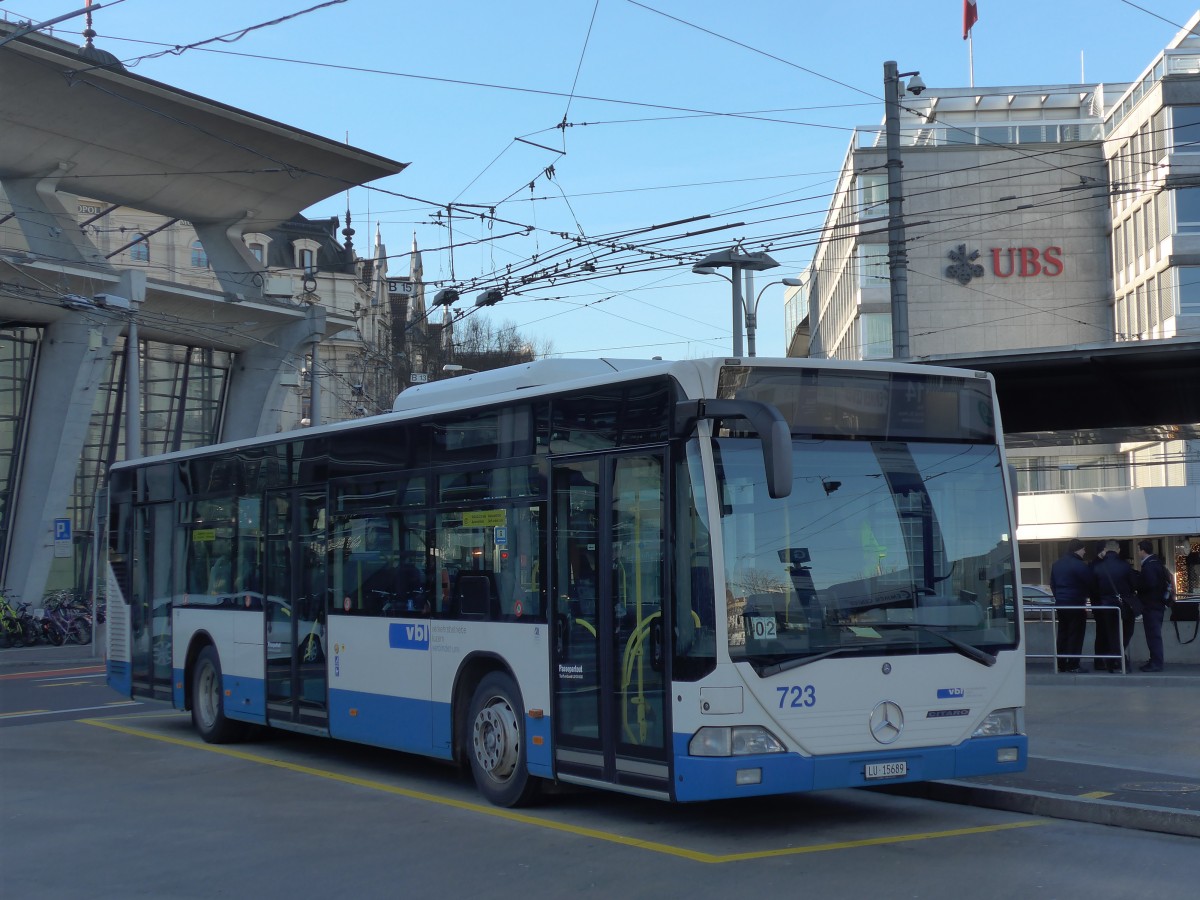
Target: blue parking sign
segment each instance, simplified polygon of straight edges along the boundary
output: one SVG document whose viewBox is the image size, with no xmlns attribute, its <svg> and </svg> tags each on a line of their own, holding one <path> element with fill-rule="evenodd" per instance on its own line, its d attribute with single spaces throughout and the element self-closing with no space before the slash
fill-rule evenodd
<svg viewBox="0 0 1200 900">
<path fill-rule="evenodd" d="M 70 518 L 56 518 L 54 522 L 54 558 L 70 558 L 73 554 L 71 522 Z"/>
</svg>

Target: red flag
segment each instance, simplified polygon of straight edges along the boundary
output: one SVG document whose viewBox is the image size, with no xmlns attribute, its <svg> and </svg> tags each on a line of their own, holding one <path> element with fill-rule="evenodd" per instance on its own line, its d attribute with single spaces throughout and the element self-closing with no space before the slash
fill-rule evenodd
<svg viewBox="0 0 1200 900">
<path fill-rule="evenodd" d="M 963 39 L 967 40 L 969 36 L 971 28 L 978 21 L 978 16 L 976 0 L 964 0 L 963 9 Z"/>
</svg>

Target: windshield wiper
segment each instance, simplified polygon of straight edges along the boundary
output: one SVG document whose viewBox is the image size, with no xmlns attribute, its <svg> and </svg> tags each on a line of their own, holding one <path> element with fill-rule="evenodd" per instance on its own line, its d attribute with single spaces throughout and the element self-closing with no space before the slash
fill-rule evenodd
<svg viewBox="0 0 1200 900">
<path fill-rule="evenodd" d="M 862 646 L 845 646 L 831 649 L 811 656 L 792 659 L 757 670 L 760 677 L 769 677 L 775 674 L 790 670 L 836 655 L 844 653 L 856 653 L 862 650 Z"/>
<path fill-rule="evenodd" d="M 889 623 L 881 627 L 918 631 L 933 635 L 945 641 L 953 647 L 962 655 L 987 667 L 994 666 L 998 659 L 993 655 L 977 647 L 941 632 L 928 627 L 901 623 Z M 882 626 L 877 624 L 872 627 L 878 628 Z"/>
</svg>

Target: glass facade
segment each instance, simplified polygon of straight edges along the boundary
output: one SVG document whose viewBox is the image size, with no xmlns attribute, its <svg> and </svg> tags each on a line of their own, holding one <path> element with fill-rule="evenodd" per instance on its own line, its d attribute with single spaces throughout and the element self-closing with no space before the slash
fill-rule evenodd
<svg viewBox="0 0 1200 900">
<path fill-rule="evenodd" d="M 225 388 L 232 357 L 228 352 L 149 341 L 140 341 L 142 455 L 152 455 L 211 444 L 218 440 Z M 105 474 L 112 463 L 125 459 L 125 403 L 127 379 L 125 337 L 121 337 L 99 386 L 75 481 L 69 513 L 76 538 L 76 559 L 55 559 L 47 588 L 79 588 L 90 583 L 91 549 L 96 492 L 105 485 Z"/>
<path fill-rule="evenodd" d="M 7 548 L 11 516 L 14 508 L 15 480 L 19 472 L 23 435 L 32 383 L 32 376 L 41 329 L 28 327 L 0 328 L 0 550 Z M 0 585 L 4 584 L 6 572 L 0 571 Z M 7 552 L 0 556 L 0 563 L 7 561 Z"/>
</svg>

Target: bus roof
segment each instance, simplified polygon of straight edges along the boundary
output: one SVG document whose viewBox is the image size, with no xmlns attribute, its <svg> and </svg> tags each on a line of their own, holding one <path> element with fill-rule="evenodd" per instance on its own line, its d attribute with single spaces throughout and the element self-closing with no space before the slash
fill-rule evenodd
<svg viewBox="0 0 1200 900">
<path fill-rule="evenodd" d="M 660 360 L 618 360 L 602 359 L 543 359 L 497 369 L 480 371 L 410 387 L 398 395 L 392 407 L 394 412 L 464 401 L 476 401 L 485 397 L 550 385 L 557 387 L 573 381 L 610 378 L 615 374 L 650 367 L 670 365 Z"/>
<path fill-rule="evenodd" d="M 408 418 L 418 413 L 436 414 L 490 402 L 516 401 L 526 391 L 530 396 L 623 381 L 658 374 L 671 374 L 695 388 L 697 380 L 703 382 L 725 365 L 825 369 L 842 369 L 919 372 L 923 374 L 989 377 L 985 372 L 887 360 L 851 362 L 835 359 L 753 357 L 749 358 L 716 357 L 681 360 L 644 359 L 547 359 L 452 377 L 408 388 L 398 395 L 390 412 L 316 426 L 175 451 L 113 463 L 113 469 L 236 449 L 371 427 L 388 420 Z"/>
</svg>

